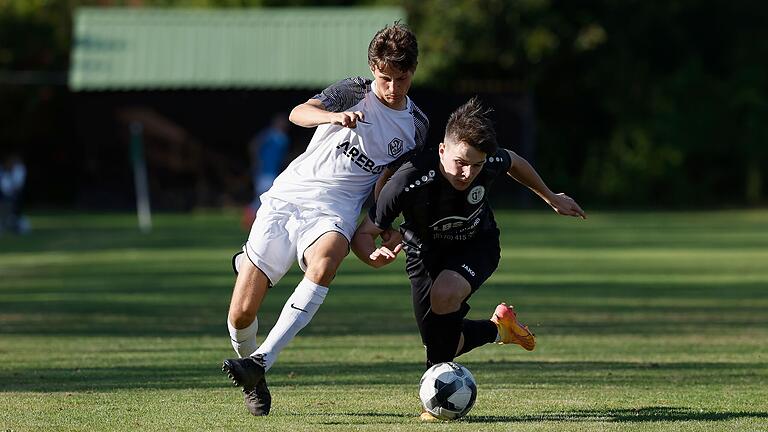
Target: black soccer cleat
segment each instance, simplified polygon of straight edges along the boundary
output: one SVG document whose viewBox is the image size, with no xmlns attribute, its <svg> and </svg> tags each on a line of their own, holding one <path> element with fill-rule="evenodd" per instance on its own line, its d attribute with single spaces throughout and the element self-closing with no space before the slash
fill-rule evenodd
<svg viewBox="0 0 768 432">
<path fill-rule="evenodd" d="M 271 407 L 271 395 L 267 386 L 266 380 L 264 377 L 255 388 L 249 391 L 243 388 L 245 406 L 251 414 L 255 416 L 264 416 L 268 415 Z"/>
<path fill-rule="evenodd" d="M 234 385 L 243 387 L 244 398 L 246 406 L 250 413 L 256 416 L 263 416 L 269 413 L 271 406 L 271 395 L 268 388 L 265 377 L 265 369 L 264 360 L 262 355 L 255 355 L 237 359 L 225 359 L 222 366 L 222 371 L 226 372 Z"/>
</svg>

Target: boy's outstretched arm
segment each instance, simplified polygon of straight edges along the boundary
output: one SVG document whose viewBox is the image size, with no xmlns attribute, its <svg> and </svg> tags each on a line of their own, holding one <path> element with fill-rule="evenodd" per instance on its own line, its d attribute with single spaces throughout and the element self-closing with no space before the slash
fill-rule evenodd
<svg viewBox="0 0 768 432">
<path fill-rule="evenodd" d="M 293 108 L 289 116 L 289 120 L 296 125 L 309 128 L 318 126 L 318 125 L 327 123 L 340 125 L 344 127 L 355 128 L 357 120 L 363 120 L 364 116 L 362 112 L 358 111 L 352 112 L 331 112 L 326 110 L 322 102 L 317 99 L 309 99 L 307 102 L 300 104 Z"/>
<path fill-rule="evenodd" d="M 376 246 L 376 238 L 385 232 L 373 223 L 367 215 L 356 230 L 351 243 L 351 249 L 360 260 L 373 267 L 378 268 L 391 263 L 402 249 L 402 245 L 399 241 L 399 235 L 389 241 L 384 243 L 379 247 Z"/>
<path fill-rule="evenodd" d="M 506 150 L 510 155 L 512 162 L 507 173 L 517 181 L 526 186 L 533 191 L 552 207 L 558 214 L 577 217 L 587 219 L 586 215 L 576 201 L 563 193 L 556 194 L 549 189 L 534 168 L 524 159 L 511 150 Z"/>
</svg>

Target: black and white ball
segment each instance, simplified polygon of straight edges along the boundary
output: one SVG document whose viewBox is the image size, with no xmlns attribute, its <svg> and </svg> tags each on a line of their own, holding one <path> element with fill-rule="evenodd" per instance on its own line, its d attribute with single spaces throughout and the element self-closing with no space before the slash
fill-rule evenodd
<svg viewBox="0 0 768 432">
<path fill-rule="evenodd" d="M 477 387 L 474 377 L 466 367 L 454 362 L 446 362 L 434 365 L 425 372 L 421 378 L 419 395 L 424 408 L 438 419 L 447 420 L 455 420 L 467 414 L 475 403 L 477 392 Z"/>
</svg>

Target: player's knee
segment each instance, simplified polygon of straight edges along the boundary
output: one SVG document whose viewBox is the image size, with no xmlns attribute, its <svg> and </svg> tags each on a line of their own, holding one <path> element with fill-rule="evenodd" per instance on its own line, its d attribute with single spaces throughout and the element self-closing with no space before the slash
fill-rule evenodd
<svg viewBox="0 0 768 432">
<path fill-rule="evenodd" d="M 233 325 L 236 329 L 240 329 L 248 327 L 256 319 L 256 315 L 258 308 L 254 306 L 254 304 L 250 302 L 241 300 L 234 302 L 229 305 L 229 315 L 226 317 L 229 319 L 229 323 Z"/>
<path fill-rule="evenodd" d="M 329 285 L 335 276 L 339 263 L 331 257 L 325 257 L 316 260 L 309 264 L 305 273 L 305 277 L 315 283 L 322 286 L 329 286 Z"/>
<path fill-rule="evenodd" d="M 454 312 L 459 310 L 462 302 L 466 296 L 464 292 L 459 287 L 448 285 L 440 285 L 436 284 L 432 286 L 430 293 L 430 299 L 432 311 L 437 314 L 445 314 Z"/>
<path fill-rule="evenodd" d="M 228 317 L 229 322 L 237 329 L 242 329 L 247 327 L 255 321 L 257 313 L 256 310 L 252 310 L 245 305 L 234 305 L 230 305 Z"/>
</svg>

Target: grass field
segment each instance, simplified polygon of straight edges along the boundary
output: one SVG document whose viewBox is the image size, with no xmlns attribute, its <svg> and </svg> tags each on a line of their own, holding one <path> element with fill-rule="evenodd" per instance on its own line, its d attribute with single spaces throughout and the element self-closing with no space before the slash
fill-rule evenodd
<svg viewBox="0 0 768 432">
<path fill-rule="evenodd" d="M 221 360 L 232 355 L 224 321 L 233 281 L 229 257 L 244 239 L 235 214 L 157 215 L 152 235 L 138 235 L 131 215 L 37 214 L 32 217 L 34 232 L 26 237 L 0 236 L 0 431 L 87 430 L 380 431 L 657 431 L 768 431 L 768 210 L 682 213 L 595 213 L 585 222 L 541 212 L 499 212 L 503 249 L 499 272 L 473 297 L 470 318 L 487 317 L 499 301 L 512 302 L 538 335 L 538 348 L 530 354 L 515 346 L 488 345 L 458 359 L 473 371 L 479 386 L 478 402 L 467 418 L 453 423 L 419 424 L 417 387 L 424 355 L 410 311 L 409 289 L 402 260 L 383 270 L 370 270 L 350 257 L 343 266 L 323 307 L 312 322 L 283 354 L 268 376 L 274 401 L 272 415 L 256 419 L 246 413 L 241 394 L 220 371 Z M 301 274 L 294 270 L 269 294 L 260 317 L 263 338 Z"/>
</svg>

